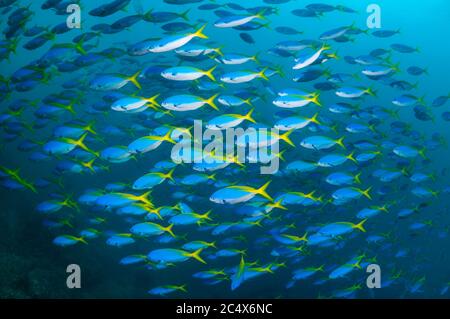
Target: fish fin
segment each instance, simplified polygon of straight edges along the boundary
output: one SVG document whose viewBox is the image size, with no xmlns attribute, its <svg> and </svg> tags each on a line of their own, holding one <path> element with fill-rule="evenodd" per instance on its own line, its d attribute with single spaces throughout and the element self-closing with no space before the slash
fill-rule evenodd
<svg viewBox="0 0 450 319">
<path fill-rule="evenodd" d="M 373 187 L 370 187 L 365 190 L 361 190 L 360 193 L 369 199 L 372 200 L 372 198 L 369 192 L 372 188 Z"/>
<path fill-rule="evenodd" d="M 312 122 L 318 125 L 321 125 L 320 121 L 317 119 L 319 114 L 320 113 L 317 113 L 313 115 L 309 120 L 309 122 Z"/>
<path fill-rule="evenodd" d="M 183 292 L 187 292 L 187 286 L 188 285 L 184 284 L 183 285 L 176 287 L 176 289 L 181 291 Z"/>
<path fill-rule="evenodd" d="M 137 72 L 127 79 L 131 82 L 139 89 L 143 89 L 142 88 L 140 84 L 137 79 L 141 72 L 142 71 L 139 71 Z"/>
<path fill-rule="evenodd" d="M 367 220 L 368 219 L 365 219 L 363 220 L 359 223 L 354 225 L 353 228 L 358 229 L 363 232 L 367 232 L 366 231 L 363 226 L 364 224 Z"/>
<path fill-rule="evenodd" d="M 271 181 L 269 181 L 266 183 L 258 189 L 257 188 L 256 193 L 264 197 L 272 202 L 273 200 L 270 196 L 266 191 L 267 187 L 270 185 Z"/>
<path fill-rule="evenodd" d="M 161 95 L 159 93 L 145 100 L 150 103 L 149 107 L 158 106 L 159 108 L 160 104 L 157 101 L 156 99 Z"/>
<path fill-rule="evenodd" d="M 351 152 L 346 158 L 354 162 L 355 163 L 357 163 L 357 161 L 354 157 L 354 152 Z"/>
<path fill-rule="evenodd" d="M 249 121 L 253 123 L 257 123 L 256 122 L 251 116 L 254 111 L 254 109 L 251 109 L 246 115 L 242 117 L 244 119 Z"/>
<path fill-rule="evenodd" d="M 320 94 L 318 92 L 314 92 L 316 93 L 313 93 L 312 97 L 308 98 L 309 101 L 312 102 L 318 106 L 322 106 L 320 100 L 319 102 L 319 98 Z"/>
<path fill-rule="evenodd" d="M 294 131 L 292 130 L 291 130 L 281 135 L 279 135 L 280 140 L 281 139 L 293 147 L 297 147 L 295 145 L 289 137 L 289 135 Z"/>
<path fill-rule="evenodd" d="M 247 98 L 249 99 L 243 100 L 244 103 L 250 106 L 253 106 L 251 102 L 252 102 L 251 99 L 252 98 Z"/>
<path fill-rule="evenodd" d="M 367 88 L 364 92 L 371 96 L 375 96 L 375 97 L 377 96 L 377 92 L 371 88 L 369 88 L 371 87 Z"/>
<path fill-rule="evenodd" d="M 148 191 L 144 193 L 143 194 L 139 196 L 138 195 L 136 199 L 143 202 L 144 203 L 152 206 L 152 204 L 150 200 L 149 201 L 149 196 L 151 193 L 151 191 Z"/>
<path fill-rule="evenodd" d="M 262 10 L 255 15 L 256 17 L 263 20 L 267 20 L 267 19 L 264 15 L 266 11 L 266 9 L 264 9 Z"/>
<path fill-rule="evenodd" d="M 265 71 L 269 68 L 265 67 L 263 70 L 258 73 L 258 76 L 262 78 L 267 81 L 269 81 L 268 77 L 266 76 Z"/>
<path fill-rule="evenodd" d="M 208 99 L 203 101 L 206 103 L 214 109 L 218 111 L 219 110 L 215 103 L 214 102 L 214 101 L 219 94 L 216 94 L 211 97 Z"/>
<path fill-rule="evenodd" d="M 194 33 L 192 34 L 194 37 L 198 37 L 204 39 L 208 39 L 208 35 L 207 37 L 204 33 L 203 35 L 203 30 L 204 30 L 207 24 L 204 25 Z"/>
<path fill-rule="evenodd" d="M 203 248 L 201 248 L 191 253 L 187 254 L 188 257 L 191 257 L 195 259 L 204 264 L 206 264 L 206 263 L 200 256 L 201 251 L 202 253 Z"/>
<path fill-rule="evenodd" d="M 213 81 L 216 82 L 216 80 L 213 74 L 211 73 L 217 68 L 217 64 L 216 66 L 214 66 L 210 69 L 204 72 L 204 76 L 205 75 Z"/>
<path fill-rule="evenodd" d="M 88 244 L 88 243 L 83 237 L 79 237 L 77 238 L 76 239 L 76 240 L 84 244 Z"/>
<path fill-rule="evenodd" d="M 174 225 L 172 224 L 171 224 L 165 228 L 162 229 L 167 232 L 171 235 L 171 236 L 175 238 L 176 237 L 172 230 L 172 229 Z"/>
<path fill-rule="evenodd" d="M 174 181 L 173 177 L 173 173 L 175 169 L 176 168 L 172 168 L 168 173 L 164 175 L 164 177 L 170 179 L 172 181 Z"/>
<path fill-rule="evenodd" d="M 178 15 L 180 17 L 186 21 L 190 21 L 189 20 L 188 16 L 187 16 L 190 11 L 190 9 L 187 9 L 187 10 L 183 12 Z"/>
<path fill-rule="evenodd" d="M 320 50 L 324 51 L 332 49 L 331 48 L 331 46 L 327 44 L 324 43 L 321 48 Z"/>
<path fill-rule="evenodd" d="M 360 175 L 361 177 L 361 172 L 357 174 L 354 176 L 355 183 L 360 184 L 361 184 Z"/>
</svg>

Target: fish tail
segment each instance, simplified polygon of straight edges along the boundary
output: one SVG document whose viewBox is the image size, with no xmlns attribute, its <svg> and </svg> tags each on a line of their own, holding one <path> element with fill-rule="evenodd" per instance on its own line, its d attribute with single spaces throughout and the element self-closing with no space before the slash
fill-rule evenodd
<svg viewBox="0 0 450 319">
<path fill-rule="evenodd" d="M 285 73 L 284 72 L 282 66 L 278 65 L 274 67 L 275 71 L 279 76 L 283 78 L 285 77 Z"/>
<path fill-rule="evenodd" d="M 270 185 L 271 181 L 268 181 L 262 186 L 258 189 L 257 188 L 256 193 L 264 197 L 272 202 L 273 200 L 270 195 L 266 192 L 267 187 Z"/>
<path fill-rule="evenodd" d="M 95 171 L 93 167 L 93 163 L 95 162 L 96 158 L 95 156 L 94 158 L 87 162 L 82 162 L 82 165 L 87 168 L 92 172 L 96 172 Z"/>
<path fill-rule="evenodd" d="M 379 207 L 379 210 L 383 211 L 387 213 L 389 212 L 387 205 L 382 205 L 384 206 Z"/>
<path fill-rule="evenodd" d="M 361 172 L 357 174 L 354 176 L 355 183 L 360 184 L 361 184 L 360 175 L 361 177 Z"/>
<path fill-rule="evenodd" d="M 286 151 L 286 149 L 282 150 L 281 152 L 274 154 L 276 156 L 284 162 L 285 160 L 284 154 Z"/>
<path fill-rule="evenodd" d="M 344 145 L 343 141 L 345 137 L 342 137 L 340 138 L 334 142 L 344 149 L 346 149 L 345 145 Z"/>
<path fill-rule="evenodd" d="M 282 201 L 281 199 L 279 200 L 278 201 L 273 203 L 274 204 L 269 204 L 270 207 L 274 208 L 278 208 L 283 210 L 287 210 L 287 208 L 286 207 L 282 205 Z"/>
<path fill-rule="evenodd" d="M 149 205 L 152 205 L 151 201 L 149 200 L 149 196 L 151 193 L 151 191 L 148 191 L 146 192 L 141 195 L 136 197 L 137 200 Z"/>
<path fill-rule="evenodd" d="M 353 152 L 349 154 L 346 158 L 354 162 L 355 163 L 357 163 L 356 159 L 354 157 L 354 152 Z"/>
<path fill-rule="evenodd" d="M 171 236 L 175 238 L 176 237 L 172 230 L 173 226 L 173 224 L 171 224 L 165 228 L 162 229 L 167 232 L 171 235 Z"/>
<path fill-rule="evenodd" d="M 76 239 L 76 240 L 84 244 L 88 244 L 88 243 L 83 237 L 79 237 L 77 238 Z"/>
<path fill-rule="evenodd" d="M 209 175 L 207 178 L 211 180 L 216 181 L 216 173 Z"/>
<path fill-rule="evenodd" d="M 176 168 L 172 168 L 168 173 L 164 175 L 164 177 L 170 179 L 172 181 L 174 181 L 173 177 L 173 173 L 175 169 Z"/>
<path fill-rule="evenodd" d="M 88 123 L 84 128 L 84 130 L 88 131 L 89 132 L 94 135 L 97 135 L 97 133 L 94 129 L 95 121 L 92 121 Z"/>
<path fill-rule="evenodd" d="M 180 14 L 179 13 L 179 17 L 180 17 L 186 21 L 190 21 L 189 20 L 188 16 L 187 16 L 190 11 L 190 9 L 187 9 L 187 10 L 183 12 Z"/>
<path fill-rule="evenodd" d="M 258 76 L 262 78 L 267 81 L 269 81 L 268 77 L 266 76 L 265 71 L 269 68 L 265 67 L 263 70 L 258 73 Z"/>
<path fill-rule="evenodd" d="M 327 57 L 330 58 L 337 60 L 340 59 L 340 58 L 337 51 L 327 54 Z"/>
<path fill-rule="evenodd" d="M 258 64 L 260 64 L 259 57 L 260 52 L 257 53 L 251 57 L 251 61 L 252 60 Z"/>
<path fill-rule="evenodd" d="M 38 193 L 37 190 L 33 184 L 26 181 L 20 178 L 18 181 L 18 182 L 30 190 L 34 193 Z"/>
<path fill-rule="evenodd" d="M 256 123 L 256 121 L 251 117 L 253 112 L 254 112 L 254 109 L 252 109 L 242 118 L 245 119 L 253 123 Z"/>
<path fill-rule="evenodd" d="M 256 17 L 263 20 L 267 20 L 265 16 L 263 15 L 266 13 L 266 9 L 264 9 L 262 10 L 255 15 L 255 17 Z"/>
<path fill-rule="evenodd" d="M 323 264 L 321 265 L 314 270 L 318 271 L 323 272 L 324 270 L 325 265 Z"/>
<path fill-rule="evenodd" d="M 280 140 L 281 139 L 293 147 L 297 147 L 295 145 L 289 137 L 289 135 L 294 131 L 292 130 L 289 131 L 281 135 L 279 135 Z"/>
<path fill-rule="evenodd" d="M 331 48 L 331 46 L 327 44 L 324 43 L 321 48 L 320 50 L 324 51 L 332 49 Z"/>
<path fill-rule="evenodd" d="M 308 98 L 309 101 L 312 102 L 318 106 L 322 106 L 320 100 L 319 102 L 319 98 L 320 94 L 316 92 L 314 93 L 313 93 L 312 97 Z"/>
<path fill-rule="evenodd" d="M 358 229 L 363 232 L 366 232 L 365 228 L 363 227 L 364 223 L 368 220 L 366 219 L 362 220 L 360 223 L 353 225 L 354 230 L 355 229 Z"/>
<path fill-rule="evenodd" d="M 317 113 L 313 115 L 314 116 L 310 118 L 309 121 L 310 122 L 314 123 L 318 125 L 321 125 L 320 121 L 317 119 L 319 114 L 320 113 Z"/>
<path fill-rule="evenodd" d="M 362 269 L 361 265 L 360 264 L 360 263 L 362 259 L 360 259 L 355 263 L 351 265 L 351 266 L 355 268 Z"/>
<path fill-rule="evenodd" d="M 147 100 L 150 104 L 152 107 L 152 105 L 154 106 L 158 106 L 159 108 L 160 104 L 159 104 L 156 99 L 160 96 L 159 92 L 158 94 L 156 94 L 153 96 L 147 99 Z"/>
<path fill-rule="evenodd" d="M 423 96 L 418 98 L 417 101 L 422 105 L 426 105 L 425 96 L 425 95 Z"/>
<path fill-rule="evenodd" d="M 216 94 L 211 97 L 208 99 L 203 101 L 206 103 L 214 109 L 218 111 L 219 110 L 215 103 L 214 102 L 214 101 L 219 94 Z"/>
<path fill-rule="evenodd" d="M 251 97 L 245 100 L 243 100 L 244 103 L 250 106 L 254 106 L 252 104 Z"/>
<path fill-rule="evenodd" d="M 84 142 L 85 139 L 88 134 L 87 132 L 83 134 L 79 139 L 75 141 L 75 145 L 82 147 L 85 147 Z"/>
<path fill-rule="evenodd" d="M 143 89 L 142 88 L 140 84 L 137 79 L 141 72 L 142 71 L 139 71 L 137 72 L 127 79 L 131 82 L 139 89 Z"/>
<path fill-rule="evenodd" d="M 168 131 L 162 138 L 163 141 L 165 141 L 175 144 L 175 142 L 171 137 L 171 135 L 173 131 L 172 129 Z"/>
<path fill-rule="evenodd" d="M 304 232 L 306 233 L 301 237 L 300 236 L 299 241 L 303 241 L 308 242 L 307 236 L 308 234 L 308 232 Z"/>
<path fill-rule="evenodd" d="M 204 39 L 208 39 L 208 35 L 207 37 L 203 32 L 203 31 L 205 28 L 207 24 L 204 24 L 203 26 L 194 33 L 192 34 L 194 37 L 198 37 Z"/>
<path fill-rule="evenodd" d="M 180 291 L 187 292 L 187 286 L 188 285 L 184 284 L 180 286 L 175 287 L 177 288 L 176 289 Z"/>
<path fill-rule="evenodd" d="M 204 214 L 198 216 L 199 218 L 208 220 L 212 220 L 209 215 L 211 214 L 211 210 L 210 210 Z"/>
<path fill-rule="evenodd" d="M 204 76 L 205 75 L 213 81 L 216 82 L 216 80 L 213 74 L 212 73 L 217 67 L 217 65 L 214 66 L 210 69 L 204 72 Z"/>
<path fill-rule="evenodd" d="M 74 48 L 75 46 L 76 52 L 77 50 L 80 54 L 84 55 L 88 54 L 87 53 L 84 48 L 83 46 L 84 42 L 84 36 L 75 44 Z"/>
<path fill-rule="evenodd" d="M 418 151 L 419 154 L 422 158 L 427 159 L 427 157 L 425 153 L 426 149 L 425 147 L 421 149 Z"/>
<path fill-rule="evenodd" d="M 195 259 L 204 264 L 206 264 L 206 263 L 200 256 L 201 251 L 202 253 L 203 248 L 201 248 L 193 252 L 188 254 L 187 256 L 191 257 Z"/>
<path fill-rule="evenodd" d="M 217 53 L 219 56 L 223 56 L 222 48 L 224 47 L 221 46 L 212 50 Z"/>
<path fill-rule="evenodd" d="M 373 187 L 370 187 L 365 190 L 360 190 L 360 193 L 369 199 L 372 200 L 372 198 L 370 194 L 371 193 L 369 193 L 372 188 Z"/>
<path fill-rule="evenodd" d="M 371 88 L 369 88 L 371 87 L 367 88 L 364 92 L 371 96 L 377 97 L 375 96 L 377 96 L 377 92 Z"/>
</svg>

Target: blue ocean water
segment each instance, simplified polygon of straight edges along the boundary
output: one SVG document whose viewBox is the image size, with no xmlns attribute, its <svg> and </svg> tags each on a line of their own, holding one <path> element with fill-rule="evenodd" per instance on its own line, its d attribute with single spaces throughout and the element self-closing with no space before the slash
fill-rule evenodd
<svg viewBox="0 0 450 319">
<path fill-rule="evenodd" d="M 318 17 L 303 17 L 292 13 L 313 3 L 302 1 L 177 1 L 81 1 L 81 29 L 64 30 L 57 35 L 52 28 L 66 22 L 68 1 L 32 1 L 0 1 L 2 19 L 0 104 L 2 117 L 1 182 L 2 186 L 0 296 L 7 298 L 148 298 L 162 296 L 148 293 L 152 288 L 186 285 L 186 293 L 179 288 L 162 297 L 189 298 L 446 298 L 450 274 L 448 268 L 448 146 L 448 94 L 450 10 L 448 1 L 376 1 L 381 10 L 381 30 L 400 30 L 397 34 L 382 39 L 372 34 L 377 29 L 367 30 L 367 7 L 372 1 L 324 1 L 325 6 L 305 10 Z M 256 123 L 267 128 L 294 114 L 308 118 L 317 113 L 320 125 L 309 123 L 289 134 L 296 147 L 280 141 L 280 150 L 285 151 L 279 174 L 266 176 L 259 173 L 259 164 L 231 165 L 213 172 L 216 176 L 196 186 L 183 186 L 182 179 L 191 174 L 202 174 L 191 164 L 176 165 L 173 177 L 145 190 L 133 188 L 133 183 L 145 173 L 168 173 L 161 165 L 170 165 L 172 143 L 168 142 L 145 154 L 130 154 L 130 143 L 144 136 L 162 137 L 169 128 L 189 128 L 195 119 L 206 122 L 222 114 L 247 114 L 251 105 L 225 106 L 217 99 L 218 112 L 206 105 L 195 111 L 166 113 L 164 106 L 142 108 L 135 114 L 114 111 L 110 106 L 120 98 L 134 96 L 149 98 L 156 94 L 159 106 L 172 95 L 188 94 L 208 98 L 217 93 L 251 100 Z M 167 227 L 173 217 L 192 211 L 201 215 L 211 210 L 211 219 L 199 224 L 173 226 L 174 240 L 167 232 L 148 237 L 132 234 L 132 226 L 146 221 L 147 215 L 120 214 L 119 210 L 132 204 L 106 207 L 95 202 L 108 193 L 139 195 L 150 188 L 151 208 L 146 207 L 151 222 Z M 223 64 L 215 50 L 191 58 L 170 50 L 158 54 L 147 50 L 145 55 L 130 55 L 129 50 L 148 38 L 150 50 L 157 40 L 194 32 L 204 25 L 208 39 L 194 38 L 188 43 L 218 49 L 225 54 L 258 55 L 259 63 L 252 61 L 236 65 Z M 367 141 L 380 153 L 368 162 L 348 160 L 337 167 L 318 167 L 313 172 L 290 171 L 286 167 L 299 159 L 316 162 L 327 154 L 365 153 L 357 143 Z M 272 208 L 260 195 L 237 204 L 219 204 L 209 199 L 216 191 L 234 185 L 257 189 L 269 180 L 268 194 L 287 209 Z M 361 190 L 371 187 L 371 201 L 364 196 L 343 204 L 333 202 L 333 193 L 344 186 L 329 185 L 325 178 L 335 172 L 361 173 L 361 185 L 351 184 Z M 150 252 L 164 248 L 180 249 L 191 241 L 214 242 L 217 248 L 207 247 L 200 253 L 206 265 L 188 256 L 187 261 L 168 263 L 153 261 Z M 280 91 L 290 88 L 319 93 L 322 107 L 310 103 L 305 107 L 286 109 L 272 104 Z M 164 69 L 183 65 L 205 70 L 217 65 L 213 72 L 216 83 L 204 77 L 196 81 L 170 81 L 159 75 Z M 364 232 L 352 228 L 346 233 L 325 236 L 323 227 L 336 222 L 360 223 L 357 213 L 368 207 L 387 207 L 387 211 L 366 219 Z M 140 91 L 131 82 L 115 90 L 95 90 L 92 83 L 102 74 L 121 74 L 124 80 L 139 71 Z M 314 135 L 344 139 L 345 150 L 338 146 L 320 151 L 300 147 L 301 140 Z M 50 141 L 75 146 L 67 127 L 82 127 L 88 152 L 77 145 L 72 151 L 52 154 Z M 322 62 L 293 71 L 294 59 L 319 50 L 324 42 L 332 47 L 327 53 L 336 53 L 337 59 L 321 54 Z M 231 71 L 260 72 L 266 68 L 267 81 L 259 78 L 240 84 L 228 84 L 220 78 Z M 66 266 L 75 263 L 82 268 L 82 289 L 66 288 Z M 376 95 L 347 100 L 336 95 L 340 88 L 374 88 Z M 381 289 L 367 289 L 367 264 L 380 265 L 382 282 Z M 224 16 L 252 17 L 252 21 L 235 28 L 220 28 L 213 25 Z M 93 16 L 90 11 L 104 4 L 130 2 L 125 8 L 105 17 Z M 400 70 L 379 78 L 368 78 L 361 71 L 374 65 L 389 68 L 397 63 Z M 294 83 L 294 76 L 311 69 L 326 71 L 315 80 Z M 312 200 L 289 204 L 284 197 L 293 192 L 312 193 Z M 300 50 L 279 50 L 282 41 L 302 41 L 310 47 Z M 321 42 L 321 33 L 346 26 L 344 36 Z M 129 234 L 118 239 L 131 238 L 134 243 L 115 248 L 107 243 L 116 234 Z M 136 15 L 136 23 L 123 29 L 111 27 L 118 19 Z M 101 153 L 114 145 L 124 152 L 124 161 Z M 338 114 L 329 109 L 336 103 L 350 103 L 351 113 Z M 412 95 L 412 105 L 396 106 L 391 102 L 402 95 Z M 394 153 L 395 147 L 406 145 L 425 156 Z M 345 128 L 355 122 L 375 129 L 356 133 Z M 141 255 L 136 265 L 119 264 L 123 257 Z M 405 54 L 390 46 L 397 43 L 419 50 Z M 173 22 L 187 23 L 171 34 L 163 28 Z M 410 179 L 416 172 L 434 176 L 419 183 Z M 302 32 L 291 36 L 276 30 L 284 25 Z M 413 65 L 426 69 L 428 74 L 412 75 L 407 69 Z M 397 80 L 418 85 L 410 90 L 394 85 Z M 157 220 L 152 209 L 172 206 Z M 294 280 L 295 274 L 313 269 L 311 277 Z M 42 46 L 34 48 L 30 41 L 46 34 Z M 48 27 L 36 35 L 26 35 L 35 26 Z M 332 273 L 343 267 L 349 273 L 334 279 Z M 76 49 L 74 38 L 84 35 L 81 51 Z M 327 237 L 324 244 L 314 245 L 312 236 Z M 82 194 L 92 194 L 95 204 L 83 202 Z M 332 82 L 331 75 L 346 74 L 343 81 Z M 380 57 L 370 53 L 376 49 L 390 50 Z M 180 13 L 189 9 L 186 20 L 168 13 Z M 82 233 L 94 229 L 97 234 L 91 239 Z M 54 243 L 56 237 L 65 240 L 66 248 Z M 242 40 L 241 33 L 251 36 L 253 44 Z M 203 271 L 210 271 L 212 278 L 198 278 Z M 232 225 L 222 233 L 213 232 L 224 225 Z M 84 129 L 91 122 L 96 135 Z M 391 173 L 399 175 L 391 180 L 381 181 Z M 443 97 L 443 105 L 435 107 L 437 97 Z M 411 215 L 401 216 L 402 209 L 411 209 Z M 232 254 L 228 257 L 219 256 L 222 249 Z M 341 6 L 353 9 L 355 13 L 344 12 Z M 73 112 L 64 109 L 73 102 Z M 261 12 L 265 19 L 251 16 Z M 254 196 L 253 190 L 239 189 Z M 87 165 L 94 158 L 92 171 Z M 298 101 L 306 97 L 293 94 Z M 116 191 L 107 186 L 115 182 Z M 253 125 L 245 120 L 242 127 Z"/>
</svg>

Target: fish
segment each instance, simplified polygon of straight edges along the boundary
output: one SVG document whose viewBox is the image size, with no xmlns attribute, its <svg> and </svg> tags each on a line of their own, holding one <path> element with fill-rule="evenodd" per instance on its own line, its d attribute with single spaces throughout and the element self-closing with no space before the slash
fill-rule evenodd
<svg viewBox="0 0 450 319">
<path fill-rule="evenodd" d="M 79 259 L 95 252 L 99 266 L 108 258 L 108 268 L 123 275 L 120 288 L 114 290 L 114 296 L 200 297 L 236 298 L 240 296 L 271 298 L 333 298 L 438 297 L 448 295 L 448 280 L 431 271 L 447 257 L 442 247 L 449 234 L 445 198 L 450 192 L 446 159 L 449 92 L 444 90 L 445 78 L 438 79 L 448 61 L 438 57 L 446 52 L 444 15 L 433 15 L 433 31 L 426 22 L 415 35 L 405 25 L 399 30 L 395 4 L 385 2 L 383 9 L 392 13 L 388 27 L 374 28 L 358 25 L 364 11 L 339 3 L 264 0 L 256 4 L 246 1 L 162 0 L 145 7 L 143 1 L 107 0 L 84 7 L 82 1 L 46 0 L 34 6 L 21 0 L 0 0 L 1 29 L 0 46 L 0 152 L 0 185 L 3 196 L 3 211 L 8 225 L 1 231 L 13 244 L 4 257 L 34 250 L 38 240 L 48 240 L 57 252 L 53 260 L 66 259 L 75 250 Z M 378 265 L 382 268 L 381 289 L 362 290 L 371 268 Z M 79 5 L 82 13 L 81 30 L 73 30 L 66 22 L 68 5 Z M 427 11 L 425 3 L 408 8 L 415 15 Z M 118 282 L 113 276 L 105 283 L 112 287 Z M 37 226 L 29 233 L 29 216 Z M 139 273 L 140 285 L 129 279 Z M 43 297 L 39 288 L 32 297 Z M 85 272 L 96 270 L 86 263 Z M 51 256 L 42 251 L 38 259 Z M 92 295 L 103 294 L 98 288 Z"/>
</svg>

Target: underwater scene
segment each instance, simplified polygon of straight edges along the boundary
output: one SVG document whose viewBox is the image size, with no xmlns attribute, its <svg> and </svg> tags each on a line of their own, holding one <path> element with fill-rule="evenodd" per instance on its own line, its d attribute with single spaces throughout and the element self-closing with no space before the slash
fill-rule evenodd
<svg viewBox="0 0 450 319">
<path fill-rule="evenodd" d="M 449 56 L 450 2 L 445 0 L 415 1 L 285 0 L 0 0 L 0 192 L 0 299 L 57 298 L 364 298 L 448 298 L 450 294 L 450 223 L 449 214 L 450 178 L 449 128 L 450 114 Z"/>
</svg>

